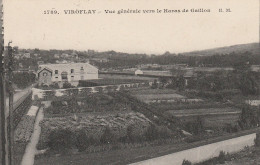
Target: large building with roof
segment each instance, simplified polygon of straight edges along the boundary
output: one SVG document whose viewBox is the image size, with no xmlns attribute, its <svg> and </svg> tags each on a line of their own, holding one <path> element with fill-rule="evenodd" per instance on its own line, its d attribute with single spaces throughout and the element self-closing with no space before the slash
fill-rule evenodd
<svg viewBox="0 0 260 165">
<path fill-rule="evenodd" d="M 98 79 L 98 69 L 94 66 L 88 63 L 68 63 L 66 64 L 45 64 L 39 65 L 38 75 L 38 79 L 39 85 L 49 85 L 53 83 L 63 84 L 64 82 L 68 82 L 72 84 L 73 85 L 77 85 L 80 79 L 81 80 L 85 80 Z"/>
</svg>

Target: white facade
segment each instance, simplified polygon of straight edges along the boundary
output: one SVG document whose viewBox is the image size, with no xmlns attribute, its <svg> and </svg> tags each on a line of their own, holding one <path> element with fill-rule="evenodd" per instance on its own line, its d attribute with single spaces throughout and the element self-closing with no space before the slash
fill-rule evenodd
<svg viewBox="0 0 260 165">
<path fill-rule="evenodd" d="M 45 68 L 46 68 L 52 71 L 52 76 L 51 78 L 52 82 L 61 82 L 65 81 L 70 82 L 78 82 L 79 80 L 83 80 L 98 79 L 98 69 L 88 63 L 68 63 L 66 64 L 47 64 L 39 65 L 39 71 Z"/>
<path fill-rule="evenodd" d="M 259 106 L 260 104 L 260 100 L 246 100 L 246 103 L 252 106 Z"/>
<path fill-rule="evenodd" d="M 138 70 L 135 71 L 135 75 L 139 75 L 143 74 L 143 71 L 142 71 L 138 69 Z"/>
</svg>

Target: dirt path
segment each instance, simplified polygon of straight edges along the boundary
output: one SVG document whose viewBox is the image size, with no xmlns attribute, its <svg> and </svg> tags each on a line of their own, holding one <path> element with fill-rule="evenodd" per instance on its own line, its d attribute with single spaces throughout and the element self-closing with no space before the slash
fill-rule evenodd
<svg viewBox="0 0 260 165">
<path fill-rule="evenodd" d="M 21 165 L 33 165 L 34 163 L 34 158 L 37 152 L 36 146 L 39 140 L 40 135 L 41 131 L 41 127 L 39 125 L 40 121 L 42 120 L 44 116 L 43 112 L 43 108 L 40 108 L 40 109 L 36 117 L 34 127 L 34 131 L 31 137 L 30 141 L 27 145 L 25 152 L 22 159 Z"/>
</svg>

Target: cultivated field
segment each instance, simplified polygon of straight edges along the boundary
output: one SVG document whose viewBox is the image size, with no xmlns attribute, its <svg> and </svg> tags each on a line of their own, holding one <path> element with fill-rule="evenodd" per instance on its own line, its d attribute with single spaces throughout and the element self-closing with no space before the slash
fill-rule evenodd
<svg viewBox="0 0 260 165">
<path fill-rule="evenodd" d="M 239 116 L 241 112 L 241 110 L 236 108 L 230 107 L 226 107 L 224 108 L 218 108 L 198 109 L 192 109 L 174 110 L 166 111 L 165 114 L 168 115 L 180 118 L 183 123 L 193 122 L 197 120 L 199 116 L 203 121 L 203 126 L 207 128 L 220 128 L 226 126 L 227 124 L 236 125 L 239 118 Z"/>
<path fill-rule="evenodd" d="M 165 119 L 158 116 L 154 118 L 155 115 L 144 105 L 137 100 L 133 100 L 124 92 L 113 92 L 109 93 L 99 93 L 91 94 L 85 97 L 75 97 L 61 101 L 53 101 L 44 110 L 45 117 L 40 124 L 42 130 L 40 138 L 39 148 L 47 148 L 53 134 L 55 136 L 54 140 L 63 133 L 68 134 L 69 139 L 82 138 L 86 140 L 93 139 L 98 146 L 94 146 L 95 150 L 102 147 L 108 143 L 104 143 L 104 138 L 112 138 L 113 144 L 126 143 L 139 143 L 148 141 L 152 141 L 160 139 L 169 139 L 174 140 L 179 139 L 179 134 L 174 125 L 174 124 L 169 128 Z M 76 147 L 74 142 L 71 142 L 71 148 Z M 80 137 L 82 132 L 84 137 Z"/>
<path fill-rule="evenodd" d="M 131 92 L 131 94 L 140 100 L 146 103 L 159 102 L 164 101 L 169 102 L 173 102 L 178 100 L 183 99 L 186 97 L 179 94 L 177 94 L 175 90 L 161 89 L 144 89 L 142 90 L 136 90 Z"/>
<path fill-rule="evenodd" d="M 240 115 L 242 109 L 235 108 L 227 103 L 222 103 L 210 100 L 202 100 L 198 98 L 193 98 L 195 97 L 190 98 L 184 95 L 185 91 L 180 94 L 176 90 L 168 89 L 144 89 L 140 90 L 135 90 L 131 91 L 131 94 L 143 102 L 148 103 L 150 107 L 162 114 L 169 117 L 179 118 L 183 125 L 187 123 L 197 122 L 197 119 L 200 118 L 203 122 L 203 126 L 206 128 L 222 128 L 228 125 L 236 125 Z"/>
<path fill-rule="evenodd" d="M 92 80 L 83 80 L 79 82 L 79 86 L 84 87 L 100 86 L 111 85 L 130 84 L 133 83 L 142 83 L 147 82 L 147 80 L 137 79 L 120 79 L 104 78 L 105 79 L 100 78 L 102 79 Z"/>
<path fill-rule="evenodd" d="M 99 78 L 108 79 L 129 79 L 144 80 L 152 81 L 156 78 L 148 77 L 143 77 L 132 75 L 121 75 L 111 74 L 113 75 L 109 74 L 99 74 Z"/>
<path fill-rule="evenodd" d="M 215 115 L 232 114 L 237 114 L 241 113 L 241 110 L 236 108 L 231 107 L 227 107 L 225 108 L 215 108 L 199 109 L 190 109 L 174 110 L 170 110 L 165 113 L 167 113 L 174 116 L 179 117 L 191 116 L 206 115 Z"/>
<path fill-rule="evenodd" d="M 129 111 L 127 112 L 104 114 L 98 114 L 84 113 L 61 117 L 55 117 L 45 118 L 40 124 L 42 129 L 41 136 L 41 142 L 47 142 L 49 134 L 54 130 L 60 129 L 69 130 L 73 132 L 77 132 L 83 129 L 87 136 L 91 136 L 95 139 L 100 139 L 106 127 L 109 127 L 115 136 L 115 140 L 126 135 L 128 126 L 132 126 L 134 134 L 139 135 L 143 134 L 152 122 L 142 114 Z"/>
</svg>

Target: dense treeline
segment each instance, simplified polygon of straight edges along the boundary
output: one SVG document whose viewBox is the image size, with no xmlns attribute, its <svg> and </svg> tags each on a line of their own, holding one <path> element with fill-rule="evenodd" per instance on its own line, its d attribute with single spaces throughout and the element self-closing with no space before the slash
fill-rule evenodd
<svg viewBox="0 0 260 165">
<path fill-rule="evenodd" d="M 18 63 L 22 63 L 25 68 L 31 66 L 37 66 L 37 60 L 43 61 L 45 63 L 54 63 L 57 59 L 53 58 L 55 54 L 62 54 L 64 53 L 70 55 L 76 53 L 80 59 L 90 59 L 91 63 L 99 67 L 99 69 L 104 68 L 127 68 L 136 67 L 136 65 L 145 64 L 158 64 L 163 65 L 182 64 L 186 64 L 192 67 L 200 66 L 217 67 L 231 67 L 240 60 L 247 61 L 252 65 L 256 64 L 260 64 L 260 55 L 256 53 L 248 52 L 250 51 L 240 52 L 234 52 L 226 54 L 220 54 L 216 53 L 208 56 L 204 55 L 202 56 L 189 54 L 189 55 L 180 54 L 176 54 L 167 52 L 161 55 L 157 55 L 137 54 L 131 54 L 119 52 L 112 51 L 100 52 L 92 51 L 94 52 L 85 51 L 63 50 L 57 50 L 53 49 L 49 50 L 31 49 L 19 49 L 19 53 L 31 53 L 32 58 L 15 61 L 18 66 Z M 91 58 L 104 58 L 108 59 L 108 62 L 104 62 L 92 61 Z M 34 54 L 38 54 L 38 57 L 34 57 Z"/>
<path fill-rule="evenodd" d="M 34 73 L 28 72 L 16 72 L 18 73 L 14 73 L 13 78 L 13 83 L 19 88 L 25 88 L 34 83 L 36 78 L 36 75 Z"/>
<path fill-rule="evenodd" d="M 138 57 L 134 56 L 127 56 L 123 57 L 117 56 L 113 57 L 113 56 L 109 58 L 111 60 L 107 63 L 103 63 L 97 64 L 98 66 L 106 68 L 123 67 L 135 67 L 136 65 L 145 64 L 158 64 L 162 65 L 181 64 L 187 64 L 188 66 L 195 67 L 201 66 L 218 67 L 232 67 L 235 63 L 239 63 L 239 61 L 246 61 L 253 65 L 260 64 L 260 55 L 254 55 L 249 52 L 245 52 L 243 53 L 220 54 L 216 54 L 212 56 L 187 56 L 179 54 L 179 55 L 172 54 L 168 55 L 154 56 L 142 56 Z"/>
<path fill-rule="evenodd" d="M 195 90 L 201 95 L 205 95 L 207 97 L 211 97 L 206 93 L 210 92 L 214 92 L 214 94 L 219 93 L 219 91 L 235 91 L 239 90 L 244 96 L 252 95 L 256 95 L 260 94 L 260 76 L 259 72 L 255 72 L 251 70 L 251 65 L 246 62 L 239 62 L 233 65 L 234 71 L 229 71 L 221 70 L 209 73 L 203 72 L 196 72 L 196 76 L 188 79 L 186 84 L 184 77 L 184 73 L 181 73 L 175 77 L 169 78 L 163 77 L 159 79 L 160 83 L 164 86 L 168 88 L 177 89 L 180 91 L 182 91 L 186 89 Z M 157 88 L 158 86 L 156 82 L 154 82 L 153 85 L 154 88 Z M 218 96 L 214 95 L 215 99 L 216 97 L 222 98 L 222 96 Z M 230 92 L 223 94 L 226 95 Z"/>
</svg>

